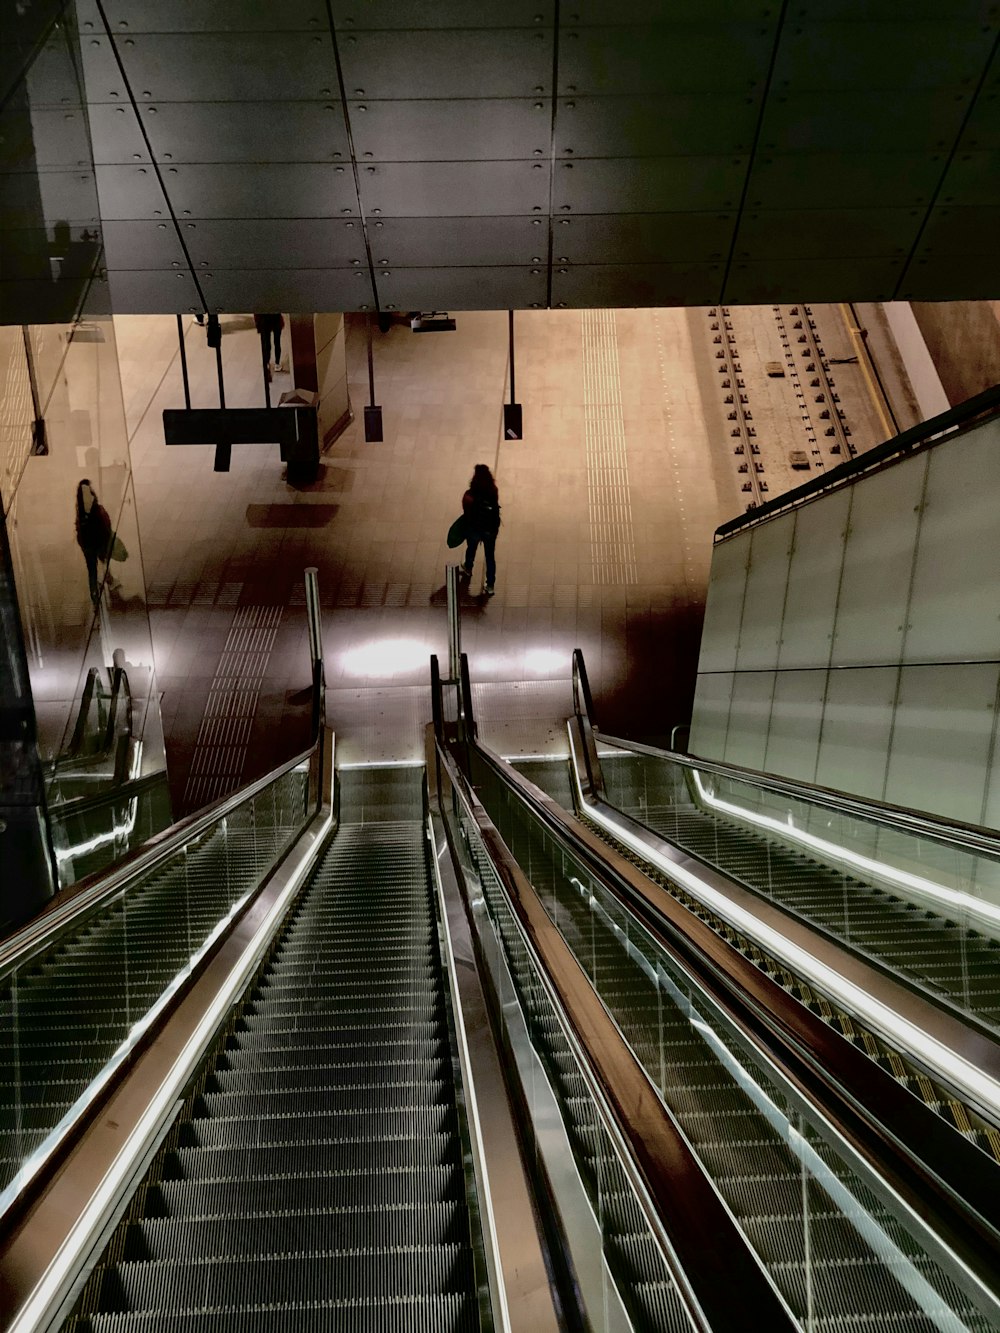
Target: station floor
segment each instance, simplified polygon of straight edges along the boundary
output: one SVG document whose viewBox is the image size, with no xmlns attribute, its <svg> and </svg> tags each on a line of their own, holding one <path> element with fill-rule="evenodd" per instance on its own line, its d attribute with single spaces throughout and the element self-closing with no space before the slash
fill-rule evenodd
<svg viewBox="0 0 1000 1333">
<path fill-rule="evenodd" d="M 165 447 L 161 411 L 184 403 L 174 317 L 117 317 L 115 323 L 156 670 L 176 815 L 194 809 L 296 752 L 307 742 L 309 669 L 302 571 L 316 565 L 322 599 L 329 715 L 341 764 L 419 760 L 430 715 L 429 654 L 447 660 L 445 568 L 463 554 L 448 550 L 445 538 L 475 463 L 486 462 L 497 477 L 502 507 L 496 597 L 482 597 L 482 555 L 462 605 L 462 646 L 469 655 L 478 719 L 488 741 L 510 755 L 564 750 L 572 648 L 583 648 L 601 723 L 608 732 L 661 741 L 689 718 L 714 528 L 746 507 L 712 352 L 711 311 L 647 310 L 517 312 L 515 385 L 524 416 L 524 440 L 502 439 L 502 405 L 509 392 L 506 312 L 459 314 L 456 331 L 415 335 L 404 322 L 374 336 L 375 399 L 383 408 L 385 442 L 365 443 L 362 419 L 368 391 L 364 322 L 348 320 L 347 355 L 354 421 L 326 452 L 315 485 L 289 486 L 275 446 L 235 446 L 230 473 L 214 473 L 211 447 Z M 263 404 L 258 341 L 249 315 L 222 316 L 226 404 Z M 215 357 L 198 325 L 184 321 L 193 406 L 218 405 Z M 800 443 L 799 409 L 790 395 L 775 406 L 765 431 L 781 455 Z M 746 333 L 745 344 L 761 362 L 774 324 L 766 319 Z M 292 386 L 288 375 L 275 377 L 274 395 Z"/>
</svg>

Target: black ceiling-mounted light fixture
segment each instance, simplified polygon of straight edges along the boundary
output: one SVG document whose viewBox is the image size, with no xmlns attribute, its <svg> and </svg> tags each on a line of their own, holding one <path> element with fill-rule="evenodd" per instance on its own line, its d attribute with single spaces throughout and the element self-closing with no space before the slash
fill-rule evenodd
<svg viewBox="0 0 1000 1333">
<path fill-rule="evenodd" d="M 411 313 L 410 322 L 411 331 L 417 333 L 435 331 L 456 331 L 456 320 L 449 317 L 447 312 L 432 311 Z"/>
</svg>

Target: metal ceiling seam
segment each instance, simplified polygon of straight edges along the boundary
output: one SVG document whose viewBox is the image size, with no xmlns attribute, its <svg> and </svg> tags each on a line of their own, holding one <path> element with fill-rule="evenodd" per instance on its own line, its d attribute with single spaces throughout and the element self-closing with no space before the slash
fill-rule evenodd
<svg viewBox="0 0 1000 1333">
<path fill-rule="evenodd" d="M 790 0 L 782 0 L 775 28 L 775 34 L 767 71 L 760 97 L 760 107 L 749 152 L 744 182 L 736 207 L 734 224 L 717 300 L 720 304 L 727 301 L 726 295 L 744 211 L 756 160 L 762 128 L 767 111 L 768 99 L 773 79 Z"/>
<path fill-rule="evenodd" d="M 105 9 L 104 0 L 94 0 L 97 9 L 114 58 L 117 65 L 141 136 L 149 158 L 189 271 L 201 304 L 202 311 L 208 311 L 208 304 L 165 183 L 137 104 L 132 86 L 116 44 Z"/>
<path fill-rule="evenodd" d="M 368 227 L 360 189 L 360 178 L 346 91 L 346 86 L 340 54 L 335 22 L 332 9 L 332 0 L 324 0 L 332 46 L 341 101 L 341 107 L 355 187 L 359 218 L 368 266 L 371 298 L 375 313 L 379 314 L 381 310 Z"/>
<path fill-rule="evenodd" d="M 548 198 L 546 285 L 546 308 L 552 308 L 552 270 L 554 250 L 553 217 L 556 158 L 556 129 L 558 86 L 558 68 L 560 21 L 560 0 L 553 0 L 552 84 L 551 91 L 549 183 Z"/>
<path fill-rule="evenodd" d="M 892 300 L 911 299 L 900 295 L 900 290 L 906 281 L 939 196 L 950 171 L 991 70 L 1000 53 L 1000 27 L 998 27 L 990 53 L 984 64 L 980 77 L 944 162 L 937 184 L 931 194 L 921 223 L 901 271 L 891 298 Z"/>
</svg>

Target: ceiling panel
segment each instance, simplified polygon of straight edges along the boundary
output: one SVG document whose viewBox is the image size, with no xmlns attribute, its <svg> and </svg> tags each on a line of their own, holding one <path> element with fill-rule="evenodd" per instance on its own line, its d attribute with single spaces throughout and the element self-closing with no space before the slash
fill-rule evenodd
<svg viewBox="0 0 1000 1333">
<path fill-rule="evenodd" d="M 940 178 L 944 162 L 943 154 L 887 153 L 817 154 L 759 156 L 754 166 L 747 195 L 748 206 L 752 208 L 837 208 L 848 198 L 855 207 L 884 207 L 927 204 Z"/>
<path fill-rule="evenodd" d="M 351 131 L 358 158 L 391 161 L 432 161 L 495 160 L 550 156 L 551 112 L 549 104 L 534 99 L 471 99 L 350 102 Z"/>
<path fill-rule="evenodd" d="M 109 269 L 107 275 L 113 310 L 134 313 L 183 313 L 201 309 L 202 304 L 193 281 L 188 272 L 131 270 L 117 271 Z"/>
<path fill-rule="evenodd" d="M 207 219 L 200 217 L 184 223 L 182 233 L 195 264 L 238 269 L 303 269 L 367 267 L 365 236 L 360 221 L 322 218 Z"/>
<path fill-rule="evenodd" d="M 3 177 L 3 187 L 0 193 L 0 224 L 5 228 L 33 227 L 39 222 L 38 209 L 41 200 L 42 217 L 52 226 L 63 220 L 73 223 L 98 223 L 97 193 L 93 176 L 90 171 L 65 171 L 53 170 L 36 174 L 27 172 L 9 173 Z"/>
<path fill-rule="evenodd" d="M 665 306 L 712 303 L 717 300 L 722 279 L 723 265 L 718 264 L 611 265 L 577 266 L 553 274 L 552 305 L 579 308 L 629 306 Z"/>
<path fill-rule="evenodd" d="M 740 197 L 749 159 L 741 157 L 675 157 L 664 158 L 576 160 L 572 163 L 560 162 L 555 165 L 553 181 L 553 206 L 555 212 L 610 213 L 727 210 L 735 207 Z"/>
<path fill-rule="evenodd" d="M 102 227 L 107 267 L 111 269 L 132 270 L 166 270 L 176 266 L 187 267 L 183 247 L 173 222 L 135 221 L 106 221 Z"/>
<path fill-rule="evenodd" d="M 24 108 L 9 106 L 0 115 L 0 174 L 13 171 L 49 170 L 55 168 L 73 169 L 81 166 L 90 170 L 89 132 L 86 112 L 81 108 L 73 109 L 68 107 L 33 109 L 30 116 Z"/>
<path fill-rule="evenodd" d="M 758 82 L 754 75 L 766 67 L 774 37 L 770 23 L 721 25 L 716 22 L 693 24 L 670 24 L 629 27 L 562 29 L 559 46 L 559 93 L 659 95 L 667 93 L 716 92 L 723 89 L 747 95 Z"/>
<path fill-rule="evenodd" d="M 548 249 L 547 225 L 541 219 L 525 217 L 446 217 L 442 218 L 387 218 L 370 231 L 374 262 L 397 266 L 436 266 L 444 254 L 455 266 L 529 266 L 546 262 Z"/>
<path fill-rule="evenodd" d="M 114 35 L 128 79 L 139 103 L 271 100 L 295 100 L 333 95 L 337 87 L 336 66 L 328 30 L 325 34 L 270 32 L 171 34 L 140 34 L 135 37 Z M 89 95 L 94 101 L 127 100 L 127 90 L 107 37 L 84 38 L 82 49 Z"/>
<path fill-rule="evenodd" d="M 546 280 L 544 272 L 533 274 L 529 268 L 513 267 L 439 268 L 393 268 L 387 276 L 379 272 L 376 279 L 380 306 L 385 309 L 409 310 L 454 309 L 459 310 L 521 308 L 546 304 Z"/>
<path fill-rule="evenodd" d="M 580 215 L 559 221 L 553 230 L 553 260 L 558 263 L 563 256 L 572 264 L 596 264 L 610 259 L 620 264 L 654 264 L 684 261 L 718 261 L 726 258 L 730 249 L 737 213 L 693 213 Z"/>
<path fill-rule="evenodd" d="M 300 313 L 362 309 L 374 304 L 368 271 L 340 269 L 303 269 L 248 269 L 212 270 L 212 276 L 203 283 L 206 295 L 216 308 L 228 311 L 245 311 L 248 307 L 247 292 L 253 292 L 253 309 Z"/>
<path fill-rule="evenodd" d="M 890 98 L 883 91 L 839 91 L 779 92 L 768 99 L 761 127 L 760 147 L 767 152 L 873 152 L 932 151 L 949 148 L 968 113 L 973 94 L 968 90 L 950 88 L 894 91 Z"/>
<path fill-rule="evenodd" d="M 959 152 L 952 160 L 941 186 L 939 201 L 946 204 L 973 206 L 1000 206 L 1000 149 L 992 150 Z"/>
<path fill-rule="evenodd" d="M 752 145 L 760 112 L 758 99 L 742 95 L 715 92 L 657 97 L 593 97 L 559 98 L 556 105 L 555 154 L 594 157 L 666 156 L 676 154 L 710 155 L 748 152 Z"/>
<path fill-rule="evenodd" d="M 563 23 L 589 25 L 609 25 L 662 24 L 668 21 L 673 24 L 704 22 L 705 8 L 703 0 L 673 0 L 667 12 L 662 0 L 574 0 L 561 15 Z M 756 20 L 773 21 L 775 6 L 768 0 L 713 0 L 712 17 L 718 23 L 741 22 L 747 24 Z"/>
<path fill-rule="evenodd" d="M 332 0 L 331 8 L 338 30 L 381 29 L 395 30 L 405 25 L 408 29 L 464 28 L 496 27 L 497 11 L 480 0 L 407 0 L 404 7 L 396 0 Z M 505 0 L 502 10 L 504 27 L 522 27 L 551 26 L 554 20 L 554 0 Z"/>
<path fill-rule="evenodd" d="M 498 29 L 447 31 L 360 32 L 338 39 L 347 96 L 385 99 L 464 98 L 521 98 L 548 91 L 552 73 L 552 33 L 547 30 Z"/>
<path fill-rule="evenodd" d="M 324 0 L 281 0 L 281 4 L 263 3 L 258 0 L 227 0 L 221 4 L 208 4 L 203 0 L 105 0 L 104 6 L 111 28 L 118 33 L 157 32 L 220 32 L 275 31 L 327 26 Z M 87 25 L 92 22 L 100 30 L 100 14 L 95 0 L 76 0 L 83 31 L 90 31 Z"/>
<path fill-rule="evenodd" d="M 958 207 L 943 205 L 930 210 L 917 253 L 922 258 L 952 255 L 994 255 L 1000 252 L 997 241 L 1000 236 L 1000 207 Z"/>
<path fill-rule="evenodd" d="M 824 258 L 783 261 L 770 260 L 759 262 L 737 261 L 732 267 L 726 286 L 724 298 L 727 302 L 757 304 L 786 301 L 792 297 L 805 302 L 832 302 L 856 300 L 891 300 L 905 261 L 899 257 L 851 258 Z"/>
<path fill-rule="evenodd" d="M 770 260 L 855 256 L 877 257 L 909 254 L 925 218 L 924 209 L 859 209 L 835 208 L 827 210 L 768 210 L 744 213 L 738 233 L 734 253 L 738 259 Z"/>
<path fill-rule="evenodd" d="M 250 162 L 329 161 L 349 158 L 349 145 L 341 107 L 338 103 L 257 101 L 253 102 L 210 103 L 198 102 L 157 104 L 155 116 L 146 107 L 141 119 L 156 160 L 163 162 Z M 125 163 L 135 159 L 148 160 L 146 145 L 132 108 L 105 103 L 91 107 L 96 162 Z"/>
<path fill-rule="evenodd" d="M 957 89 L 975 84 L 982 73 L 985 51 L 981 24 L 968 21 L 930 21 L 914 18 L 907 8 L 895 6 L 892 17 L 877 21 L 839 22 L 807 22 L 796 18 L 784 26 L 773 75 L 774 89 L 779 95 L 784 87 L 844 90 L 919 89 L 953 85 Z"/>
<path fill-rule="evenodd" d="M 352 174 L 335 175 L 330 167 L 309 164 L 257 166 L 228 164 L 224 165 L 186 165 L 163 168 L 163 178 L 174 212 L 180 217 L 249 218 L 331 216 L 358 212 Z M 155 173 L 151 167 L 99 166 L 97 170 L 102 216 L 109 219 L 147 218 L 165 215 L 168 210 Z"/>
<path fill-rule="evenodd" d="M 535 210 L 548 212 L 550 164 L 522 162 L 476 162 L 394 163 L 360 166 L 361 195 L 366 213 L 402 216 L 448 216 L 459 206 L 463 214 L 504 215 L 526 215 Z"/>
</svg>

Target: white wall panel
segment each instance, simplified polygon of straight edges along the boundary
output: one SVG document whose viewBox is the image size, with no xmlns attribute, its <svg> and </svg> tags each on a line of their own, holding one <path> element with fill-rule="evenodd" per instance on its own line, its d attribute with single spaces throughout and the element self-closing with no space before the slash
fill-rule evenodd
<svg viewBox="0 0 1000 1333">
<path fill-rule="evenodd" d="M 881 799 L 883 790 L 898 670 L 894 667 L 831 670 L 827 687 L 815 781 L 821 785 Z"/>
<path fill-rule="evenodd" d="M 885 797 L 891 802 L 979 824 L 994 721 L 999 669 L 996 663 L 980 665 L 903 666 L 894 720 Z"/>
<path fill-rule="evenodd" d="M 823 698 L 826 670 L 777 672 L 764 763 L 765 770 L 786 776 L 811 781 L 816 768 L 821 718 L 819 701 Z"/>
<path fill-rule="evenodd" d="M 960 439 L 944 444 L 929 454 L 926 501 L 920 529 L 908 630 L 904 642 L 904 660 L 911 663 L 961 659 L 996 660 L 1000 657 L 1000 423 L 995 419 Z"/>
<path fill-rule="evenodd" d="M 738 670 L 776 668 L 778 660 L 778 650 L 795 523 L 795 513 L 787 513 L 760 525 L 752 530 L 749 565 L 737 657 Z"/>
<path fill-rule="evenodd" d="M 699 672 L 729 671 L 735 668 L 750 548 L 750 532 L 746 531 L 716 546 L 713 551 L 710 582 L 708 590 L 699 664 Z"/>
<path fill-rule="evenodd" d="M 732 672 L 698 675 L 689 748 L 691 752 L 702 757 L 720 760 L 724 758 L 734 676 Z"/>
<path fill-rule="evenodd" d="M 780 668 L 822 666 L 829 661 L 840 568 L 851 492 L 845 489 L 818 501 L 806 505 L 796 512 L 795 530 L 778 661 Z"/>
<path fill-rule="evenodd" d="M 899 662 L 903 638 L 924 479 L 929 455 L 923 454 L 875 475 L 853 488 L 834 634 L 832 664 L 837 665 L 887 664 Z"/>
<path fill-rule="evenodd" d="M 763 769 L 775 675 L 773 671 L 735 673 L 725 755 L 727 762 L 758 769 Z"/>
</svg>

